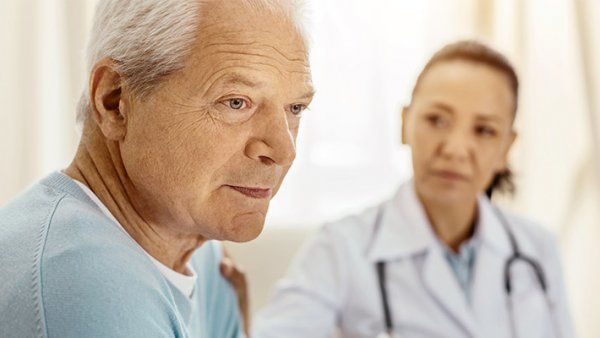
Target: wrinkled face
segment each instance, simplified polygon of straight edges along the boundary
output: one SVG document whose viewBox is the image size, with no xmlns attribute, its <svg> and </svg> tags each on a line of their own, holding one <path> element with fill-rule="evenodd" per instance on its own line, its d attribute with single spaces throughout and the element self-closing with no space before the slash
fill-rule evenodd
<svg viewBox="0 0 600 338">
<path fill-rule="evenodd" d="M 415 186 L 422 198 L 443 203 L 458 203 L 471 202 L 488 187 L 495 174 L 506 169 L 508 151 L 516 136 L 512 129 L 515 99 L 506 75 L 488 66 L 471 62 L 459 61 L 443 61 L 432 66 L 426 73 L 418 87 L 410 107 L 404 110 L 404 141 L 411 146 L 412 152 Z"/>
<path fill-rule="evenodd" d="M 127 134 L 121 148 L 124 165 L 135 187 L 147 199 L 143 202 L 158 213 L 150 216 L 154 221 L 174 227 L 183 234 L 198 234 L 210 239 L 245 241 L 255 238 L 262 229 L 270 199 L 274 196 L 295 157 L 297 135 L 301 116 L 313 97 L 306 45 L 294 27 L 279 15 L 252 10 L 235 1 L 212 1 L 203 6 L 199 37 L 185 69 L 171 76 L 145 100 L 135 100 L 127 122 Z"/>
</svg>

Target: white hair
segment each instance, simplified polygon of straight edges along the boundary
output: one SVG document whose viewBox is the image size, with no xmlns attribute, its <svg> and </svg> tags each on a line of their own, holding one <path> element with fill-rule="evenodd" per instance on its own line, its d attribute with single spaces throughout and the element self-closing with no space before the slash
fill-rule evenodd
<svg viewBox="0 0 600 338">
<path fill-rule="evenodd" d="M 99 0 L 96 9 L 92 31 L 87 46 L 87 74 L 90 75 L 95 64 L 106 57 L 115 61 L 117 71 L 123 78 L 128 87 L 137 95 L 143 96 L 149 93 L 166 76 L 175 72 L 183 67 L 198 33 L 201 5 L 208 0 Z M 307 44 L 303 17 L 304 1 L 300 0 L 243 0 L 254 9 L 277 11 L 291 20 Z M 89 86 L 86 84 L 78 105 L 77 114 L 77 124 L 80 131 L 84 122 L 89 114 L 90 108 Z"/>
</svg>

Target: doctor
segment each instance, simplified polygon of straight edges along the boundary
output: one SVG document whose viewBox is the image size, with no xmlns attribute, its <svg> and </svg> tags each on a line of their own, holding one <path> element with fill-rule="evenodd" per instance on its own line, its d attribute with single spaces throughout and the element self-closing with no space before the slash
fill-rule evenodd
<svg viewBox="0 0 600 338">
<path fill-rule="evenodd" d="M 568 309 L 556 242 L 546 230 L 534 223 L 496 208 L 486 196 L 486 191 L 510 187 L 510 173 L 507 167 L 507 155 L 516 137 L 513 127 L 518 99 L 518 79 L 512 66 L 501 54 L 478 42 L 464 41 L 446 46 L 433 56 L 418 77 L 410 105 L 403 110 L 403 142 L 412 148 L 414 178 L 400 187 L 393 198 L 358 215 L 324 226 L 297 257 L 286 278 L 281 281 L 270 303 L 258 316 L 254 324 L 253 338 L 330 338 L 337 330 L 343 338 L 416 337 L 518 337 L 522 338 L 573 337 L 574 333 Z"/>
</svg>

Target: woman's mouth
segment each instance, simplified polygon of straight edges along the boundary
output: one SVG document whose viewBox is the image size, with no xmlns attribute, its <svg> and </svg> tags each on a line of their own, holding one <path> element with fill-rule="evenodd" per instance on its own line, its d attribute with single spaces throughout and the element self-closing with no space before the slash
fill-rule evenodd
<svg viewBox="0 0 600 338">
<path fill-rule="evenodd" d="M 457 172 L 449 170 L 434 170 L 434 175 L 439 177 L 445 180 L 454 181 L 465 181 L 467 180 L 467 176 Z"/>
</svg>

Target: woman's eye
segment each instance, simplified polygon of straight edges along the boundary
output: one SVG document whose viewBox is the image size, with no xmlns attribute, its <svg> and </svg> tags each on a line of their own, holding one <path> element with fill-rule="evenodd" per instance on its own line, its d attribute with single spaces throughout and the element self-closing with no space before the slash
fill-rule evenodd
<svg viewBox="0 0 600 338">
<path fill-rule="evenodd" d="M 295 115 L 299 115 L 306 109 L 306 105 L 302 104 L 292 104 L 290 108 L 291 113 Z"/>
<path fill-rule="evenodd" d="M 432 126 L 440 128 L 446 126 L 447 122 L 445 119 L 438 115 L 431 115 L 427 116 L 427 118 L 428 121 Z"/>
<path fill-rule="evenodd" d="M 246 108 L 247 105 L 244 99 L 238 98 L 234 98 L 227 100 L 229 108 L 236 110 L 240 110 L 244 108 Z"/>
<path fill-rule="evenodd" d="M 479 126 L 477 127 L 476 128 L 476 133 L 479 135 L 490 137 L 492 137 L 496 135 L 496 133 L 495 129 L 492 128 L 487 126 Z"/>
</svg>

